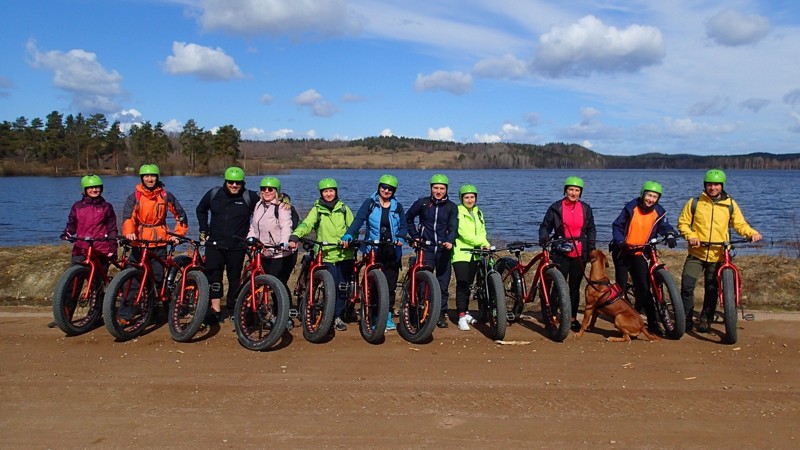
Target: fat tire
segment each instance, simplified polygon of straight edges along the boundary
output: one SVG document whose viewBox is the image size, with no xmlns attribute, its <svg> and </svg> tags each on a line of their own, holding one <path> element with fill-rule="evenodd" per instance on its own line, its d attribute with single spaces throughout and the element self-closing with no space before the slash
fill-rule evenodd
<svg viewBox="0 0 800 450">
<path fill-rule="evenodd" d="M 722 270 L 720 281 L 722 290 L 724 323 L 725 327 L 725 335 L 722 341 L 727 344 L 734 344 L 738 341 L 737 318 L 735 283 L 735 275 L 733 269 L 727 268 Z"/>
<path fill-rule="evenodd" d="M 487 302 L 485 314 L 483 318 L 489 324 L 492 340 L 503 340 L 505 337 L 507 324 L 506 305 L 505 294 L 501 275 L 496 272 L 490 272 L 486 278 L 486 288 L 489 296 L 486 300 Z"/>
<path fill-rule="evenodd" d="M 441 305 L 441 293 L 439 284 L 434 274 L 426 270 L 421 270 L 416 273 L 417 301 L 417 306 L 411 306 L 411 280 L 410 275 L 405 282 L 402 290 L 399 322 L 397 330 L 401 337 L 410 343 L 420 343 L 430 339 L 440 315 Z"/>
<path fill-rule="evenodd" d="M 506 313 L 510 312 L 512 316 L 511 323 L 520 320 L 524 305 L 524 295 L 522 287 L 522 281 L 520 272 L 512 269 L 516 266 L 516 260 L 508 257 L 499 258 L 495 266 L 496 270 L 498 271 L 502 279 L 506 279 L 504 286 L 505 307 Z"/>
<path fill-rule="evenodd" d="M 539 291 L 542 313 L 542 319 L 545 325 L 547 337 L 556 342 L 563 342 L 569 334 L 571 322 L 571 306 L 568 286 L 561 272 L 556 267 L 550 267 L 545 270 L 541 282 Z M 544 300 L 544 289 L 550 288 L 550 315 L 547 314 L 547 307 Z M 556 320 L 553 324 L 553 316 Z"/>
<path fill-rule="evenodd" d="M 674 340 L 678 340 L 684 335 L 686 327 L 686 318 L 680 291 L 671 273 L 662 267 L 655 270 L 653 274 L 656 285 L 654 288 L 660 290 L 664 305 L 655 305 L 657 315 L 663 327 L 667 337 Z"/>
<path fill-rule="evenodd" d="M 368 343 L 374 344 L 378 344 L 383 341 L 389 312 L 389 302 L 388 283 L 385 275 L 380 269 L 372 269 L 367 274 L 367 282 L 370 294 L 370 299 L 366 299 L 362 291 L 361 300 L 361 315 L 359 324 L 359 328 L 362 336 Z"/>
<path fill-rule="evenodd" d="M 111 281 L 108 286 L 103 301 L 103 320 L 108 331 L 114 338 L 124 341 L 133 339 L 140 336 L 152 319 L 156 304 L 155 288 L 151 279 L 145 289 L 143 297 L 139 299 L 138 305 L 128 307 L 133 309 L 131 319 L 127 324 L 120 322 L 120 309 L 126 307 L 123 303 L 128 296 L 135 296 L 135 292 L 130 291 L 137 291 L 144 274 L 143 270 L 138 268 L 126 268 L 118 273 Z"/>
<path fill-rule="evenodd" d="M 315 343 L 319 343 L 326 339 L 333 323 L 333 318 L 337 293 L 334 279 L 331 273 L 326 270 L 318 269 L 313 274 L 314 291 L 303 293 L 304 296 L 301 304 L 301 319 L 304 338 L 310 342 Z"/>
<path fill-rule="evenodd" d="M 103 277 L 97 273 L 90 288 L 88 284 L 91 268 L 83 265 L 76 265 L 68 268 L 61 276 L 55 285 L 52 306 L 54 319 L 58 327 L 68 336 L 76 336 L 94 329 L 102 314 L 103 284 Z M 87 301 L 81 301 L 84 297 L 84 293 L 88 288 Z"/>
<path fill-rule="evenodd" d="M 257 275 L 254 280 L 256 292 L 257 311 L 253 311 L 251 307 L 251 287 L 249 279 L 246 280 L 237 298 L 233 314 L 234 327 L 240 344 L 247 349 L 257 351 L 263 351 L 274 345 L 281 337 L 286 329 L 287 322 L 289 318 L 289 297 L 282 282 L 272 275 Z M 269 295 L 265 302 L 264 292 Z"/>
<path fill-rule="evenodd" d="M 180 269 L 174 281 L 174 288 L 169 306 L 169 316 L 168 321 L 171 337 L 178 342 L 189 342 L 198 331 L 203 323 L 208 310 L 209 300 L 209 285 L 206 277 L 200 270 L 191 270 L 186 274 L 185 289 L 182 296 L 180 287 L 182 282 Z"/>
</svg>

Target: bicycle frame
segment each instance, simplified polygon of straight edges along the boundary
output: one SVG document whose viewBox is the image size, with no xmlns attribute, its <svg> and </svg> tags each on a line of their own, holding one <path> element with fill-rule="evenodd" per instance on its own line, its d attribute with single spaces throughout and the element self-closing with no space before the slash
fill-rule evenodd
<svg viewBox="0 0 800 450">
<path fill-rule="evenodd" d="M 167 246 L 167 256 L 163 259 L 149 250 L 153 247 L 142 247 L 142 256 L 140 261 L 130 264 L 143 270 L 142 282 L 139 284 L 136 300 L 137 304 L 144 291 L 148 280 L 154 277 L 152 265 L 154 261 L 160 264 L 164 267 L 164 271 L 162 280 L 156 291 L 158 296 L 157 301 L 164 303 L 169 301 L 170 294 L 173 292 L 175 287 L 170 285 L 168 278 L 169 271 L 173 269 L 182 271 L 180 292 L 185 291 L 186 275 L 188 271 L 201 269 L 202 256 L 200 254 L 201 243 L 191 239 L 169 233 L 179 239 L 178 243 L 168 241 Z M 173 256 L 177 245 L 184 242 L 190 242 L 194 248 L 190 259 L 190 263 L 184 266 L 176 262 Z M 137 240 L 133 242 L 137 242 L 146 244 L 157 243 L 164 243 L 164 241 Z"/>
<path fill-rule="evenodd" d="M 303 246 L 309 253 L 303 260 L 301 264 L 301 272 L 297 279 L 294 295 L 299 298 L 304 294 L 309 294 L 314 291 L 314 283 L 313 278 L 315 273 L 319 270 L 327 270 L 323 261 L 324 252 L 323 247 L 328 246 L 332 246 L 339 245 L 326 242 L 317 241 L 305 238 L 302 238 Z M 314 249 L 315 245 L 319 247 L 315 252 Z"/>
<path fill-rule="evenodd" d="M 416 276 L 417 272 L 423 270 L 433 272 L 433 268 L 424 264 L 424 252 L 423 245 L 430 245 L 431 241 L 418 241 L 418 242 L 414 249 L 415 251 L 415 260 L 406 273 L 406 279 L 410 276 L 410 303 L 413 307 L 417 305 L 416 292 L 417 294 Z"/>
<path fill-rule="evenodd" d="M 734 294 L 736 308 L 740 308 L 740 294 L 741 288 L 740 273 L 737 266 L 732 263 L 733 257 L 731 253 L 734 248 L 734 244 L 751 242 L 746 240 L 727 241 L 721 242 L 702 242 L 701 245 L 706 247 L 717 246 L 721 246 L 723 250 L 723 261 L 717 269 L 716 274 L 718 286 L 718 300 L 719 306 L 724 307 L 722 280 L 722 273 L 724 269 L 732 269 L 734 276 L 735 296 Z"/>
<path fill-rule="evenodd" d="M 350 246 L 359 246 L 363 244 L 370 245 L 370 251 L 363 253 L 362 258 L 356 261 L 353 266 L 352 279 L 354 285 L 362 287 L 363 291 L 364 301 L 367 301 L 370 297 L 370 289 L 366 274 L 375 269 L 382 270 L 384 264 L 377 262 L 377 248 L 382 243 L 378 240 L 352 240 Z M 358 289 L 354 289 L 350 295 L 348 300 L 353 306 L 359 299 L 360 293 Z"/>
<path fill-rule="evenodd" d="M 494 255 L 497 251 L 494 246 L 488 249 L 463 249 L 462 251 L 470 253 L 479 256 L 479 263 L 477 269 L 476 278 L 472 290 L 475 295 L 482 291 L 482 295 L 488 298 L 489 294 L 488 286 L 486 280 L 491 273 L 496 272 L 494 265 Z"/>
<path fill-rule="evenodd" d="M 655 271 L 661 268 L 667 269 L 665 264 L 659 261 L 659 253 L 657 249 L 657 245 L 665 241 L 667 237 L 653 238 L 645 244 L 640 246 L 631 246 L 630 249 L 642 251 L 642 257 L 648 262 L 648 277 L 650 290 L 656 303 L 660 305 L 664 305 L 663 292 L 656 288 L 657 284 L 655 278 Z"/>
<path fill-rule="evenodd" d="M 529 303 L 533 302 L 537 289 L 543 281 L 545 270 L 552 267 L 556 267 L 550 257 L 550 251 L 547 245 L 542 248 L 541 252 L 536 255 L 527 264 L 523 265 L 520 258 L 521 252 L 526 248 L 534 247 L 534 243 L 523 242 L 509 244 L 509 250 L 513 252 L 517 263 L 508 273 L 503 281 L 507 282 L 512 272 L 518 272 L 520 276 L 520 280 L 523 297 L 523 303 Z M 535 265 L 537 265 L 532 282 L 533 289 L 528 290 L 526 285 L 525 276 L 531 269 Z M 550 291 L 549 286 L 545 289 L 542 289 L 542 296 L 545 303 L 549 308 L 550 304 Z M 550 244 L 554 243 L 551 240 Z"/>
<path fill-rule="evenodd" d="M 262 243 L 257 239 L 253 237 L 245 240 L 248 246 L 247 250 L 249 258 L 249 262 L 243 271 L 240 281 L 240 291 L 247 281 L 250 285 L 250 293 L 256 293 L 256 285 L 255 280 L 257 276 L 262 275 L 266 273 L 263 267 L 262 258 L 262 249 L 275 249 L 280 248 L 280 245 L 267 245 Z M 255 295 L 251 295 L 250 306 L 251 310 L 255 312 L 258 308 Z M 265 295 L 264 298 L 270 298 Z"/>
<path fill-rule="evenodd" d="M 102 270 L 103 262 L 107 261 L 119 269 L 122 269 L 126 263 L 127 247 L 124 247 L 122 258 L 119 260 L 110 259 L 95 253 L 93 242 L 97 241 L 110 240 L 117 240 L 123 242 L 128 242 L 123 238 L 102 238 L 98 239 L 86 238 L 82 239 L 75 237 L 70 237 L 65 240 L 73 243 L 79 240 L 88 242 L 90 244 L 85 258 L 80 264 L 90 268 L 90 273 L 88 279 L 87 285 L 92 287 L 96 274 L 99 274 L 102 278 L 105 285 L 109 283 L 110 279 L 107 271 Z M 87 290 L 83 295 L 89 294 Z"/>
</svg>

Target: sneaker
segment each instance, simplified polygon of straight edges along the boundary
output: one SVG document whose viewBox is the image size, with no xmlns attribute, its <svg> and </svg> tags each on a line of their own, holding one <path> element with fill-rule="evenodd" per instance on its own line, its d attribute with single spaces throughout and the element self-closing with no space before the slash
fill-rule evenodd
<svg viewBox="0 0 800 450">
<path fill-rule="evenodd" d="M 347 330 L 347 326 L 342 319 L 343 318 L 336 318 L 334 324 L 336 330 L 339 331 L 345 331 Z"/>
<path fill-rule="evenodd" d="M 47 325 L 47 327 L 53 329 L 51 328 L 56 328 L 58 326 L 56 322 L 54 320 Z"/>
<path fill-rule="evenodd" d="M 571 328 L 571 331 L 576 332 L 580 331 L 581 327 L 581 323 L 576 320 L 572 320 L 570 328 Z"/>
<path fill-rule="evenodd" d="M 472 317 L 469 312 L 467 312 L 464 317 L 466 318 L 468 324 L 476 324 L 477 322 L 477 320 Z"/>
<path fill-rule="evenodd" d="M 395 330 L 396 328 L 396 326 L 392 319 L 392 315 L 390 312 L 387 318 L 386 327 L 387 332 L 388 331 Z"/>
<path fill-rule="evenodd" d="M 464 331 L 469 331 L 470 329 L 468 316 L 464 315 L 466 316 L 461 316 L 458 321 L 458 329 Z"/>
<path fill-rule="evenodd" d="M 710 325 L 707 317 L 705 316 L 701 316 L 700 319 L 699 323 L 697 326 L 697 331 L 702 333 L 706 333 L 710 331 Z"/>
<path fill-rule="evenodd" d="M 442 313 L 439 318 L 438 322 L 436 324 L 438 328 L 448 328 L 448 319 L 446 314 Z"/>
</svg>

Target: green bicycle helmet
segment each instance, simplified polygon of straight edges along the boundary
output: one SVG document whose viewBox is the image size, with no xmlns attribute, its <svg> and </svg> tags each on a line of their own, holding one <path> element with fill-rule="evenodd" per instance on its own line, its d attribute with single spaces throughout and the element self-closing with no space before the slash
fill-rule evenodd
<svg viewBox="0 0 800 450">
<path fill-rule="evenodd" d="M 471 193 L 476 195 L 476 198 L 478 193 L 477 188 L 473 185 L 469 184 L 465 184 L 460 187 L 459 194 L 459 198 L 463 197 L 463 195 Z"/>
<path fill-rule="evenodd" d="M 224 177 L 225 181 L 244 181 L 245 177 L 244 171 L 238 167 L 230 167 L 225 170 Z"/>
<path fill-rule="evenodd" d="M 660 199 L 663 193 L 663 189 L 661 184 L 651 180 L 647 180 L 649 181 L 644 182 L 640 191 L 640 195 L 643 199 L 645 191 L 649 191 L 657 193 Z"/>
<path fill-rule="evenodd" d="M 158 177 L 160 177 L 160 171 L 157 165 L 153 164 L 144 164 L 139 168 L 139 173 L 140 177 L 144 175 L 154 175 Z"/>
<path fill-rule="evenodd" d="M 576 176 L 570 176 L 565 179 L 564 186 L 565 189 L 570 186 L 579 187 L 582 191 L 584 188 L 584 181 L 580 178 Z"/>
<path fill-rule="evenodd" d="M 321 191 L 327 189 L 336 189 L 338 192 L 338 186 L 336 180 L 332 178 L 325 178 L 321 180 L 320 179 L 318 186 L 318 190 Z"/>
<path fill-rule="evenodd" d="M 448 177 L 442 174 L 435 174 L 430 178 L 430 183 L 431 185 L 436 184 L 443 184 L 447 187 L 449 185 L 449 181 Z"/>
<path fill-rule="evenodd" d="M 719 183 L 724 186 L 726 181 L 726 177 L 725 173 L 721 170 L 717 169 L 712 169 L 707 171 L 704 177 L 704 183 Z"/>
<path fill-rule="evenodd" d="M 102 193 L 103 186 L 103 182 L 99 176 L 93 174 L 89 174 L 81 178 L 81 187 L 84 192 L 87 188 L 92 187 L 100 187 Z"/>
<path fill-rule="evenodd" d="M 380 177 L 379 181 L 379 185 L 384 184 L 390 186 L 396 190 L 398 186 L 398 182 L 397 178 L 393 176 L 388 174 L 385 174 Z"/>
<path fill-rule="evenodd" d="M 277 178 L 273 177 L 265 177 L 261 180 L 260 187 L 264 188 L 265 187 L 271 187 L 275 188 L 278 194 L 280 194 L 281 187 L 281 183 L 280 182 Z"/>
</svg>

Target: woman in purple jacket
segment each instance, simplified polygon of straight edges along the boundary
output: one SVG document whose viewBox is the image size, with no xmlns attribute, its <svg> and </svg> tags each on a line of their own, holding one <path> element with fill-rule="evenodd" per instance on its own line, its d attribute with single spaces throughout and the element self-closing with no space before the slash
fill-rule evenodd
<svg viewBox="0 0 800 450">
<path fill-rule="evenodd" d="M 110 260 L 117 258 L 117 242 L 112 240 L 95 242 L 91 244 L 82 239 L 87 238 L 97 239 L 105 237 L 115 238 L 118 232 L 116 216 L 113 206 L 102 197 L 103 185 L 101 178 L 96 175 L 87 175 L 80 180 L 83 193 L 82 199 L 74 203 L 69 214 L 65 229 L 61 235 L 62 239 L 73 236 L 79 239 L 74 242 L 72 253 L 72 263 L 79 263 L 84 261 L 89 246 L 94 244 L 94 250 Z M 107 271 L 110 262 L 103 264 L 103 269 Z"/>
</svg>

